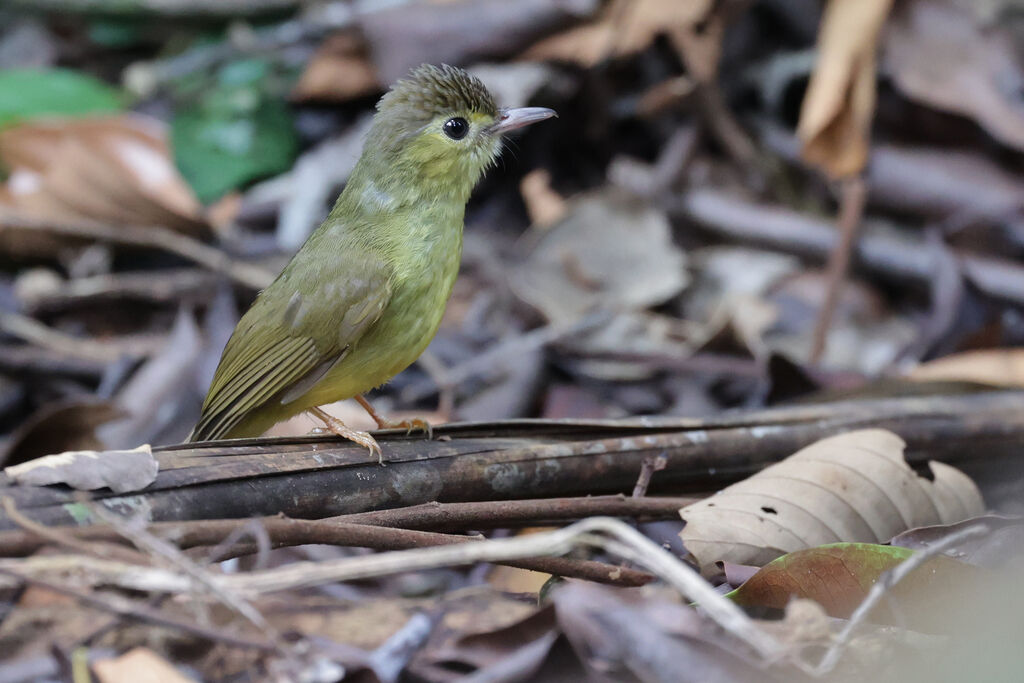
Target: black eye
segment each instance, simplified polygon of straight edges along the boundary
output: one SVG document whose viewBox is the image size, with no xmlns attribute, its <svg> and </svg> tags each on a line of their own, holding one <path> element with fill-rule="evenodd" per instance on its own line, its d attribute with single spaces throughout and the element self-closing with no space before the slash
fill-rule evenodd
<svg viewBox="0 0 1024 683">
<path fill-rule="evenodd" d="M 465 137 L 469 130 L 469 124 L 464 118 L 456 117 L 446 121 L 443 126 L 443 130 L 448 137 L 455 140 L 459 140 Z"/>
</svg>

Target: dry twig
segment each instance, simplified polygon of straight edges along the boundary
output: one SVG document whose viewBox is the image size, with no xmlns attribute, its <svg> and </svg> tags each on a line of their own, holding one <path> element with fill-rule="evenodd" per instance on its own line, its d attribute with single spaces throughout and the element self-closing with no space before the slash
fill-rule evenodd
<svg viewBox="0 0 1024 683">
<path fill-rule="evenodd" d="M 784 646 L 758 626 L 736 605 L 722 596 L 698 574 L 655 543 L 621 521 L 604 517 L 594 517 L 554 531 L 510 538 L 391 552 L 316 562 L 301 562 L 249 574 L 209 577 L 220 586 L 246 597 L 337 582 L 379 577 L 399 573 L 486 562 L 516 561 L 526 557 L 562 555 L 580 546 L 596 548 L 618 555 L 652 571 L 693 601 L 699 603 L 717 624 L 746 643 L 766 661 L 776 661 L 785 654 Z M 0 560 L 0 571 L 31 575 L 73 571 L 76 576 L 129 589 L 193 594 L 194 580 L 176 572 L 75 556 L 36 556 L 17 560 Z"/>
<path fill-rule="evenodd" d="M 830 324 L 844 284 L 860 227 L 867 195 L 867 188 L 863 178 L 858 176 L 841 180 L 840 189 L 839 241 L 830 253 L 826 273 L 825 295 L 814 327 L 810 357 L 810 364 L 819 364 L 825 349 Z"/>
<path fill-rule="evenodd" d="M 91 221 L 82 220 L 74 223 L 59 223 L 48 220 L 44 221 L 0 211 L 0 232 L 8 230 L 28 230 L 48 232 L 64 236 L 160 250 L 177 255 L 211 270 L 225 274 L 240 284 L 255 290 L 263 289 L 273 281 L 274 275 L 261 267 L 235 260 L 222 251 L 180 233 L 158 226 L 137 226 L 127 225 L 115 227 Z"/>
</svg>

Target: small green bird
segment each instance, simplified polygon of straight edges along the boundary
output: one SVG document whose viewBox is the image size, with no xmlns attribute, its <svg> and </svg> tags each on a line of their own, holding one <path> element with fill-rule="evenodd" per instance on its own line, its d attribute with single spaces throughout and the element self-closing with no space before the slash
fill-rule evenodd
<svg viewBox="0 0 1024 683">
<path fill-rule="evenodd" d="M 371 434 L 351 429 L 317 407 L 355 396 L 380 426 L 429 427 L 423 420 L 396 424 L 379 417 L 360 394 L 389 380 L 417 359 L 437 331 L 459 267 L 465 206 L 473 187 L 501 152 L 501 134 L 556 115 L 547 108 L 499 109 L 482 81 L 453 66 L 421 65 L 380 99 L 362 154 L 333 209 L 269 287 L 262 291 L 238 324 L 226 346 L 190 441 L 257 436 L 278 422 L 308 410 L 322 420 L 332 432 L 363 445 L 382 460 L 381 449 Z"/>
</svg>

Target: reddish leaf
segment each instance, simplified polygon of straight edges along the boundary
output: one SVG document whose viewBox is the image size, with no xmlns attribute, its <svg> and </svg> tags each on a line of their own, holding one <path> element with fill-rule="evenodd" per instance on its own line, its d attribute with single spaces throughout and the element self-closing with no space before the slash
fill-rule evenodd
<svg viewBox="0 0 1024 683">
<path fill-rule="evenodd" d="M 899 547 L 859 543 L 837 543 L 789 553 L 769 563 L 728 596 L 740 605 L 782 608 L 794 597 L 811 599 L 819 603 L 832 616 L 846 618 L 855 610 L 881 575 L 913 555 L 914 551 Z M 871 616 L 871 621 L 904 625 L 931 632 L 940 622 L 950 596 L 965 596 L 965 589 L 979 585 L 986 575 L 980 570 L 941 555 L 930 559 L 910 575 L 889 589 L 885 598 Z"/>
</svg>

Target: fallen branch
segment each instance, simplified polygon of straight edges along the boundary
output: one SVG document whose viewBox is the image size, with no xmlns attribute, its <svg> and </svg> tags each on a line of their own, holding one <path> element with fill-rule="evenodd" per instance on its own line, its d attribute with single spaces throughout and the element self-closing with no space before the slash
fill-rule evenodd
<svg viewBox="0 0 1024 683">
<path fill-rule="evenodd" d="M 101 610 L 127 618 L 193 634 L 212 642 L 276 653 L 277 647 L 272 643 L 230 633 L 221 628 L 206 628 L 193 620 L 179 619 L 147 605 L 114 594 L 106 593 L 101 598 L 99 594 L 82 592 L 63 584 L 48 580 L 30 571 L 25 572 L 16 567 L 0 567 L 0 575 L 6 575 L 18 582 L 36 585 L 54 592 L 71 597 L 82 603 Z M 68 556 L 73 560 L 82 560 L 82 556 Z"/>
<path fill-rule="evenodd" d="M 482 540 L 480 536 L 465 536 L 388 527 L 379 524 L 398 511 L 384 511 L 375 522 L 345 523 L 347 517 L 364 517 L 372 520 L 376 513 L 319 520 L 295 520 L 273 517 L 260 520 L 199 520 L 191 522 L 154 524 L 144 530 L 137 530 L 123 522 L 111 523 L 111 514 L 96 505 L 90 508 L 111 526 L 51 529 L 27 520 L 5 499 L 4 507 L 14 520 L 27 528 L 22 532 L 3 532 L 0 536 L 0 553 L 26 555 L 40 548 L 48 540 L 79 550 L 97 541 L 114 542 L 126 538 L 178 563 L 182 556 L 179 548 L 218 545 L 208 561 L 218 561 L 259 551 L 259 542 L 237 540 L 238 532 L 255 524 L 264 531 L 269 546 L 275 548 L 309 544 L 319 544 L 387 550 L 395 550 L 446 545 Z M 530 558 L 508 562 L 509 566 L 565 577 L 623 586 L 639 586 L 648 583 L 653 577 L 646 573 L 588 560 L 556 558 Z M 674 499 L 651 506 L 612 505 L 606 498 L 600 506 L 576 506 L 575 512 L 597 509 L 636 508 L 657 509 L 663 516 L 676 517 L 685 499 Z M 546 501 L 521 501 L 530 504 L 523 509 L 547 508 L 558 517 L 555 506 L 545 506 Z M 421 525 L 430 520 L 416 515 L 405 515 L 410 521 Z M 481 503 L 476 508 L 495 507 L 490 503 Z M 138 557 L 131 555 L 120 560 L 137 561 Z M 612 501 L 625 502 L 629 499 L 611 497 Z M 209 584 L 206 574 L 201 574 L 202 581 Z M 230 542 L 221 542 L 228 537 L 237 537 Z M 484 525 L 498 523 L 493 519 Z"/>
<path fill-rule="evenodd" d="M 714 190 L 692 190 L 670 204 L 669 209 L 721 237 L 824 261 L 834 249 L 840 237 L 829 222 L 778 206 L 756 203 Z M 855 252 L 859 266 L 891 280 L 914 283 L 927 290 L 934 276 L 933 250 L 921 239 L 876 232 L 866 228 L 859 237 Z M 1024 268 L 1015 262 L 977 255 L 960 250 L 953 250 L 966 277 L 981 291 L 991 297 L 1016 303 L 1024 303 Z"/>
<path fill-rule="evenodd" d="M 0 232 L 22 230 L 46 232 L 62 236 L 166 251 L 198 264 L 215 272 L 222 273 L 244 286 L 258 290 L 264 288 L 273 281 L 275 275 L 261 267 L 234 260 L 225 252 L 182 234 L 159 226 L 142 226 L 124 225 L 116 227 L 96 222 L 83 220 L 73 223 L 60 223 L 48 220 L 43 221 L 0 211 Z"/>
<path fill-rule="evenodd" d="M 175 268 L 144 272 L 107 273 L 62 281 L 51 290 L 41 291 L 22 297 L 22 301 L 28 311 L 34 314 L 74 309 L 81 306 L 130 300 L 165 305 L 207 301 L 220 280 L 218 274 L 197 268 Z"/>
<path fill-rule="evenodd" d="M 383 551 L 392 551 L 460 544 L 486 540 L 480 536 L 465 536 L 356 524 L 340 524 L 335 522 L 278 519 L 268 521 L 274 547 L 319 544 L 367 548 Z M 545 557 L 503 561 L 498 564 L 564 577 L 581 579 L 607 584 L 634 587 L 649 583 L 654 577 L 644 572 L 622 568 L 597 561 L 555 557 Z M 253 543 L 238 543 L 226 549 L 219 559 L 251 553 L 255 547 Z M 193 522 L 194 526 L 203 526 L 204 522 Z"/>
<path fill-rule="evenodd" d="M 269 593 L 424 570 L 486 562 L 510 562 L 526 557 L 563 555 L 580 546 L 601 549 L 618 555 L 650 570 L 682 593 L 687 599 L 697 602 L 717 624 L 746 643 L 765 660 L 774 661 L 783 656 L 786 647 L 762 629 L 736 605 L 721 595 L 698 574 L 658 545 L 620 520 L 595 516 L 562 529 L 517 537 L 311 562 L 300 562 L 258 572 L 210 577 L 219 584 L 241 596 L 253 597 Z M 132 590 L 193 594 L 193 579 L 176 572 L 78 556 L 34 556 L 29 558 L 0 560 L 0 572 L 33 577 L 72 573 L 77 580 L 113 585 Z"/>
<path fill-rule="evenodd" d="M 678 497 L 660 497 L 629 498 L 622 496 L 591 496 L 593 497 L 453 503 L 429 503 L 400 508 L 343 515 L 316 520 L 288 519 L 277 516 L 245 519 L 214 519 L 183 522 L 159 522 L 148 525 L 148 531 L 184 549 L 202 546 L 225 545 L 217 553 L 218 558 L 228 557 L 228 549 L 238 545 L 238 539 L 224 541 L 253 527 L 261 529 L 269 546 L 277 547 L 314 542 L 327 543 L 331 525 L 358 524 L 414 530 L 446 531 L 481 530 L 525 526 L 545 526 L 595 516 L 617 516 L 646 521 L 678 519 L 678 510 L 697 499 Z M 53 531 L 52 527 L 37 525 L 30 530 L 0 531 L 0 556 L 18 557 L 35 553 L 51 539 L 37 529 Z M 63 536 L 79 542 L 118 542 L 122 535 L 105 524 L 59 528 Z M 323 540 L 289 543 L 289 539 L 316 536 Z M 15 520 L 21 526 L 25 527 L 23 515 Z"/>
<path fill-rule="evenodd" d="M 841 432 L 869 426 L 893 430 L 908 443 L 908 458 L 915 464 L 934 458 L 976 472 L 986 464 L 1016 456 L 1024 431 L 1023 391 L 1008 391 L 961 395 L 835 402 L 757 411 L 737 411 L 709 419 L 650 418 L 598 421 L 513 420 L 504 422 L 452 424 L 436 427 L 433 442 L 395 430 L 377 432 L 389 465 L 383 468 L 366 457 L 365 450 L 334 437 L 312 437 L 238 440 L 153 449 L 161 469 L 155 481 L 142 492 L 118 495 L 106 490 L 75 492 L 56 487 L 18 486 L 0 474 L 0 495 L 10 496 L 24 516 L 48 525 L 73 525 L 79 495 L 118 511 L 144 511 L 148 522 L 214 518 L 238 518 L 282 514 L 295 518 L 311 518 L 414 505 L 436 500 L 447 502 L 493 500 L 496 496 L 541 498 L 631 491 L 644 458 L 664 453 L 669 463 L 654 482 L 655 491 L 708 492 L 737 481 L 819 439 Z M 12 529 L 12 521 L 0 515 L 0 529 Z"/>
</svg>

